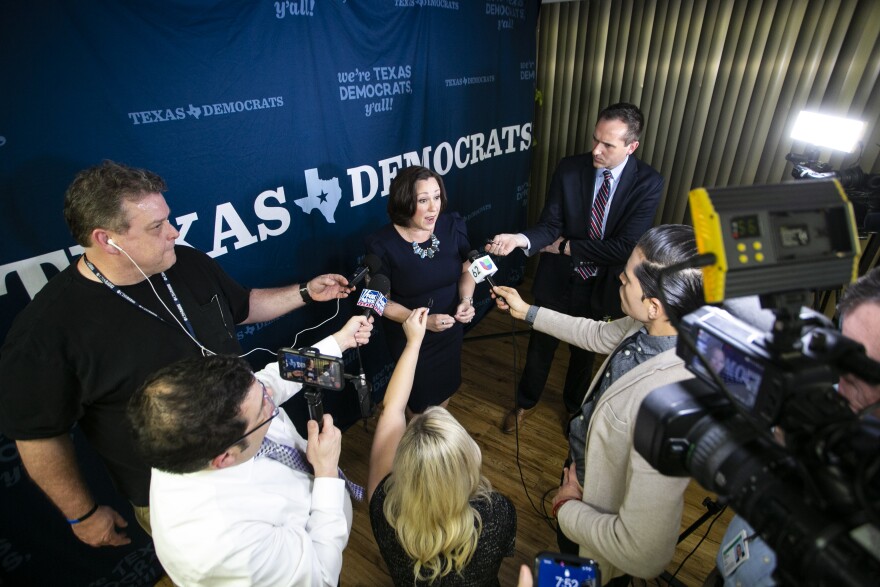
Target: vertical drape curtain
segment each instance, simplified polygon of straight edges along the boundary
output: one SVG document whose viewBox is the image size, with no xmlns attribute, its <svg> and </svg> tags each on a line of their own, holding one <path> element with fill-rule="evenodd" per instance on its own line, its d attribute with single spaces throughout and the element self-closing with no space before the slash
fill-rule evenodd
<svg viewBox="0 0 880 587">
<path fill-rule="evenodd" d="M 880 86 L 880 3 L 875 0 L 586 0 L 541 5 L 536 86 L 543 99 L 536 102 L 536 151 L 533 163 L 529 208 L 530 224 L 538 218 L 556 162 L 564 156 L 590 150 L 596 117 L 603 106 L 622 100 L 639 104 L 648 121 L 636 155 L 658 169 L 666 179 L 665 196 L 657 212 L 657 223 L 688 222 L 687 193 L 694 187 L 791 182 L 791 165 L 784 156 L 791 151 L 802 152 L 805 146 L 789 139 L 795 118 L 802 109 L 863 120 L 867 123 L 862 153 L 822 152 L 820 158 L 838 169 L 857 164 L 867 173 L 880 173 Z"/>
</svg>

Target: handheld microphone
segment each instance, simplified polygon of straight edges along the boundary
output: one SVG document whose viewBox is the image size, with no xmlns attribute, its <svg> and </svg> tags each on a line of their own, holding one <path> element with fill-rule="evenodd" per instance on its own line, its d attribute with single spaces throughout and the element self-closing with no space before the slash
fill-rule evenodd
<svg viewBox="0 0 880 587">
<path fill-rule="evenodd" d="M 387 302 L 387 295 L 390 291 L 390 281 L 386 275 L 378 274 L 371 277 L 370 286 L 376 289 L 370 289 L 364 288 L 356 304 L 357 305 L 365 308 L 362 315 L 367 319 L 373 311 L 377 316 L 382 316 Z"/>
<path fill-rule="evenodd" d="M 365 255 L 364 259 L 361 265 L 358 266 L 353 274 L 348 279 L 348 286 L 353 288 L 357 286 L 368 274 L 373 275 L 381 269 L 382 265 L 381 259 L 377 256 L 371 253 Z"/>
<path fill-rule="evenodd" d="M 489 254 L 480 254 L 477 250 L 473 250 L 468 253 L 468 257 L 471 262 L 469 272 L 477 284 L 486 280 L 492 288 L 498 286 L 492 276 L 499 270 Z M 497 296 L 503 301 L 505 301 L 503 297 Z"/>
<path fill-rule="evenodd" d="M 471 264 L 469 271 L 477 284 L 487 280 L 492 287 L 496 287 L 496 283 L 492 277 L 498 270 L 490 255 L 486 254 L 482 255 L 474 249 L 468 255 Z"/>
<path fill-rule="evenodd" d="M 358 375 L 350 375 L 346 374 L 345 378 L 351 380 L 354 387 L 357 393 L 361 416 L 364 419 L 368 418 L 373 415 L 374 407 L 371 394 L 372 390 L 371 386 L 366 377 L 363 367 L 361 366 L 360 371 Z"/>
</svg>

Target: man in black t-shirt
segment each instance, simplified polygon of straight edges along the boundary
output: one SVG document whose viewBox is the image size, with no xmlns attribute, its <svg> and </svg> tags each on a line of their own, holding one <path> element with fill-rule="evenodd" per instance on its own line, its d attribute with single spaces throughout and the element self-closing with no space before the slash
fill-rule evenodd
<svg viewBox="0 0 880 587">
<path fill-rule="evenodd" d="M 169 208 L 164 199 L 165 183 L 157 174 L 108 161 L 79 173 L 65 194 L 64 216 L 76 241 L 85 249 L 84 255 L 52 279 L 15 320 L 0 351 L 0 431 L 14 440 L 28 474 L 65 516 L 78 539 L 93 546 L 128 544 L 129 540 L 121 528 L 127 524 L 113 508 L 97 504 L 81 474 L 70 437 L 71 428 L 77 424 L 105 462 L 118 490 L 133 503 L 137 519 L 149 533 L 149 469 L 134 451 L 125 411 L 129 398 L 151 372 L 182 358 L 211 353 L 241 353 L 235 334 L 235 325 L 268 321 L 312 302 L 346 297 L 350 291 L 345 277 L 327 273 L 304 284 L 271 289 L 245 289 L 233 280 L 208 256 L 188 247 L 174 245 L 179 233 L 169 220 Z"/>
</svg>

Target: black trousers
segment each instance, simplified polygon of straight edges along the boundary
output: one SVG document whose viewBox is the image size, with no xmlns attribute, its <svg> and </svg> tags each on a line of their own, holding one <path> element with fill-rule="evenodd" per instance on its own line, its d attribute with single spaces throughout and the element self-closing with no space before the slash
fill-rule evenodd
<svg viewBox="0 0 880 587">
<path fill-rule="evenodd" d="M 542 394 L 560 341 L 551 335 L 533 330 L 530 336 L 525 364 L 518 389 L 518 407 L 529 409 L 537 404 Z M 576 412 L 580 407 L 592 377 L 594 353 L 569 345 L 570 358 L 563 391 L 564 405 L 569 414 Z M 560 304 L 545 304 L 536 299 L 536 304 L 574 316 L 583 317 L 593 317 L 590 304 L 592 289 L 592 283 L 580 281 L 570 286 Z"/>
</svg>

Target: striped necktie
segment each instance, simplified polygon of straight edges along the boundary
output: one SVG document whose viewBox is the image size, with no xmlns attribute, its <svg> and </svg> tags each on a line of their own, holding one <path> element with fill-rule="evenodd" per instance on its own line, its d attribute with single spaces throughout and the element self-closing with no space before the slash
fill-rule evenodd
<svg viewBox="0 0 880 587">
<path fill-rule="evenodd" d="M 603 236 L 603 223 L 606 212 L 612 177 L 610 170 L 604 169 L 603 172 L 604 180 L 593 202 L 590 218 L 589 238 L 593 240 L 601 240 Z M 596 276 L 598 269 L 595 263 L 586 263 L 575 268 L 578 274 L 585 280 Z"/>
<path fill-rule="evenodd" d="M 305 453 L 300 449 L 270 440 L 268 437 L 265 437 L 261 446 L 255 457 L 267 457 L 282 463 L 291 468 L 297 470 L 313 475 L 313 468 L 308 462 Z M 363 501 L 365 493 L 364 488 L 351 482 L 344 474 L 341 469 L 338 469 L 340 478 L 344 480 L 345 484 L 353 499 L 357 501 Z"/>
</svg>

